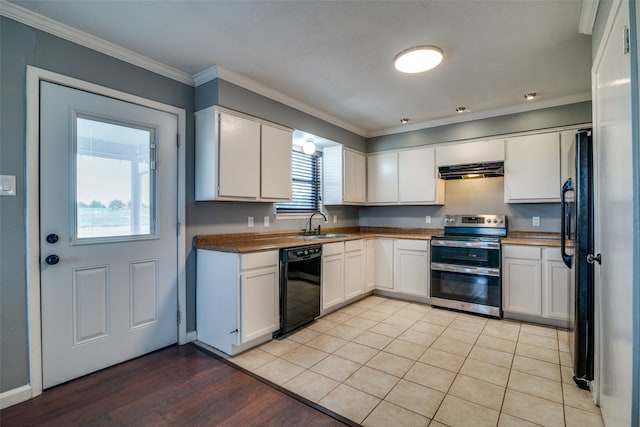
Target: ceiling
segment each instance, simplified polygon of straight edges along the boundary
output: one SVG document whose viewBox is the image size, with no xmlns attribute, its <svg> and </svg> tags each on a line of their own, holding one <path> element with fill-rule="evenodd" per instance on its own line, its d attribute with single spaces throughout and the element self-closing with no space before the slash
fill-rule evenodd
<svg viewBox="0 0 640 427">
<path fill-rule="evenodd" d="M 362 0 L 340 1 L 296 0 L 227 1 L 209 0 L 122 0 L 11 0 L 12 3 L 116 45 L 152 64 L 160 64 L 195 85 L 214 70 L 217 76 L 267 95 L 365 136 L 371 136 L 590 99 L 591 36 L 578 33 L 582 4 L 581 0 L 462 0 L 384 1 Z M 405 75 L 393 69 L 393 59 L 400 51 L 417 45 L 437 45 L 444 51 L 444 62 L 436 68 L 423 74 Z M 538 92 L 538 98 L 533 101 L 524 101 L 525 92 Z M 460 115 L 454 111 L 459 106 L 465 106 L 468 111 Z M 409 125 L 400 126 L 400 118 L 411 118 Z"/>
</svg>

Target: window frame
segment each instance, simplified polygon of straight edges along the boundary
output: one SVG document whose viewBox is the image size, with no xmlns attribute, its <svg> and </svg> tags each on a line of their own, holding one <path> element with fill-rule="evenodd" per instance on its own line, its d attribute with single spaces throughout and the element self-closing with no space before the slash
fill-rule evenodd
<svg viewBox="0 0 640 427">
<path fill-rule="evenodd" d="M 291 219 L 308 218 L 309 214 L 323 210 L 322 161 L 322 152 L 318 151 L 310 155 L 303 152 L 299 148 L 294 146 L 292 149 L 292 178 L 291 182 L 292 188 L 292 202 L 286 202 L 276 203 L 274 207 L 275 211 L 276 219 Z M 308 206 L 297 209 L 291 207 L 287 208 L 282 205 L 292 205 L 296 194 L 296 182 L 303 182 L 310 183 L 316 189 L 313 192 L 313 198 L 315 199 L 314 206 Z M 311 164 L 313 177 L 311 181 L 306 181 L 296 177 L 296 158 L 301 156 L 312 159 Z M 300 168 L 300 162 L 298 162 L 298 168 Z"/>
</svg>

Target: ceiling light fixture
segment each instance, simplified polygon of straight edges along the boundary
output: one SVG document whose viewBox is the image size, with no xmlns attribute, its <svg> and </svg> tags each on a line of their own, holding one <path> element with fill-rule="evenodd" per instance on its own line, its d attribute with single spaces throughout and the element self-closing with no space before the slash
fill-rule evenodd
<svg viewBox="0 0 640 427">
<path fill-rule="evenodd" d="M 418 46 L 403 51 L 396 56 L 394 60 L 394 65 L 397 70 L 404 73 L 420 73 L 431 69 L 439 65 L 443 58 L 443 51 L 439 48 L 435 46 Z"/>
<path fill-rule="evenodd" d="M 400 120 L 401 124 L 407 124 L 411 122 L 411 120 L 412 119 L 404 117 L 406 118 L 401 118 Z"/>
<path fill-rule="evenodd" d="M 311 140 L 306 140 L 303 145 L 302 148 L 304 153 L 310 155 L 315 153 L 316 151 L 316 147 L 313 141 Z"/>
<path fill-rule="evenodd" d="M 466 107 L 462 106 L 458 107 L 454 110 L 458 113 L 462 113 L 466 111 Z"/>
<path fill-rule="evenodd" d="M 532 100 L 536 98 L 537 94 L 538 93 L 532 92 L 528 92 L 530 93 L 525 93 L 524 98 L 527 100 Z"/>
</svg>

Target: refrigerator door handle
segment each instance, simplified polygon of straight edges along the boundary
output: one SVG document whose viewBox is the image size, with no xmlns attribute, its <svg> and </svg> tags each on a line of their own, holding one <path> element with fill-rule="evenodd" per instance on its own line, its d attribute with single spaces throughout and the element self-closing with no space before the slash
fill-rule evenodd
<svg viewBox="0 0 640 427">
<path fill-rule="evenodd" d="M 561 200 L 561 253 L 563 261 L 568 268 L 572 268 L 572 256 L 566 253 L 566 242 L 571 232 L 571 225 L 570 220 L 567 216 L 568 213 L 571 214 L 571 208 L 567 209 L 566 193 L 569 191 L 573 191 L 573 181 L 569 177 L 562 187 Z"/>
</svg>

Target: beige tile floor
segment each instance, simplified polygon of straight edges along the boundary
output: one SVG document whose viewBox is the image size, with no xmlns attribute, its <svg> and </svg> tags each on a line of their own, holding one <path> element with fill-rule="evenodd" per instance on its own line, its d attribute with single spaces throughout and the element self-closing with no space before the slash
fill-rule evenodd
<svg viewBox="0 0 640 427">
<path fill-rule="evenodd" d="M 427 305 L 374 296 L 370 296 L 324 317 L 284 339 L 272 341 L 230 359 L 233 363 L 364 426 L 566 426 L 603 426 L 600 410 L 593 403 L 588 392 L 579 389 L 573 384 L 568 335 L 565 330 L 506 320 L 499 320 L 434 308 Z"/>
</svg>

